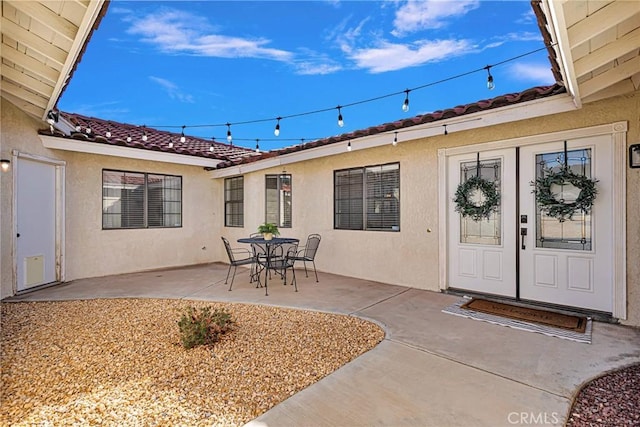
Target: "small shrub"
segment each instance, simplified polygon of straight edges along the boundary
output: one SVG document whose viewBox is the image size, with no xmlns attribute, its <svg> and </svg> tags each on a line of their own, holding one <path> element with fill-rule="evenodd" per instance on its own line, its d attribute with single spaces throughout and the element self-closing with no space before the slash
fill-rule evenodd
<svg viewBox="0 0 640 427">
<path fill-rule="evenodd" d="M 221 335 L 230 330 L 234 322 L 231 317 L 230 313 L 224 310 L 220 310 L 216 309 L 211 312 L 211 307 L 204 307 L 197 311 L 194 307 L 188 306 L 178 323 L 181 334 L 181 340 L 184 347 L 189 349 L 199 345 L 212 345 L 218 341 Z"/>
</svg>

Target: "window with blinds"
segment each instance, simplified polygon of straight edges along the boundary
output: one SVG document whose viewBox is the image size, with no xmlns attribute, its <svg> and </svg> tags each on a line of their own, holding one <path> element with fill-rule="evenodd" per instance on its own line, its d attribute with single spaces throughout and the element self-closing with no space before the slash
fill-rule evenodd
<svg viewBox="0 0 640 427">
<path fill-rule="evenodd" d="M 244 227 L 244 217 L 243 213 L 244 207 L 244 177 L 240 176 L 241 177 L 226 178 L 224 182 L 225 212 L 225 227 Z"/>
<path fill-rule="evenodd" d="M 334 229 L 395 231 L 400 231 L 400 224 L 399 163 L 395 163 L 343 170 L 334 171 Z"/>
<path fill-rule="evenodd" d="M 292 185 L 291 187 L 292 178 L 290 174 L 280 174 L 278 175 L 266 175 L 265 184 L 265 222 L 275 224 L 281 228 L 292 228 Z"/>
<path fill-rule="evenodd" d="M 178 176 L 109 170 L 103 170 L 102 223 L 103 229 L 159 228 L 176 227 L 182 227 L 182 177 Z"/>
</svg>

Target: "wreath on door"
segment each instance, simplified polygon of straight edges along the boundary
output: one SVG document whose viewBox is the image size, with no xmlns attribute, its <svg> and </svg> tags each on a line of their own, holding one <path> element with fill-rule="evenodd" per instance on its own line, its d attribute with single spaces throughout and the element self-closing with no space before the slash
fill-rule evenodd
<svg viewBox="0 0 640 427">
<path fill-rule="evenodd" d="M 596 184 L 598 180 L 591 179 L 583 175 L 579 175 L 570 171 L 569 168 L 564 167 L 558 172 L 553 172 L 547 169 L 544 174 L 531 183 L 534 187 L 535 198 L 540 210 L 550 217 L 556 218 L 561 222 L 572 219 L 573 215 L 577 212 L 589 213 L 595 200 L 597 193 Z M 554 185 L 562 186 L 570 183 L 581 191 L 574 202 L 567 202 L 563 199 L 556 199 L 556 195 L 552 192 L 551 187 Z"/>
<path fill-rule="evenodd" d="M 500 195 L 494 182 L 489 181 L 479 176 L 474 176 L 459 184 L 456 191 L 454 201 L 456 205 L 454 210 L 460 213 L 464 217 L 471 217 L 474 221 L 478 221 L 484 218 L 489 218 L 493 212 L 497 210 L 500 202 Z M 484 197 L 484 201 L 480 204 L 476 204 L 472 197 L 476 191 L 480 191 Z"/>
</svg>

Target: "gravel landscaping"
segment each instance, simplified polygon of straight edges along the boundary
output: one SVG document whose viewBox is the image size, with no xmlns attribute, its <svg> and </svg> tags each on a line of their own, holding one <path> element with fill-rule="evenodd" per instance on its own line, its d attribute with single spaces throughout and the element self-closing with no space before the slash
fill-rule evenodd
<svg viewBox="0 0 640 427">
<path fill-rule="evenodd" d="M 1 366 L 0 424 L 16 426 L 39 425 L 200 425 L 239 426 L 247 422 L 377 345 L 385 336 L 379 325 L 355 317 L 265 306 L 172 300 L 120 299 L 53 302 L 1 303 Z M 212 348 L 198 347 L 186 351 L 182 346 L 177 322 L 187 306 L 208 306 L 229 311 L 235 322 L 234 329 Z"/>
<path fill-rule="evenodd" d="M 640 426 L 640 363 L 623 369 L 608 373 L 591 381 L 581 389 L 570 412 L 566 427 L 607 427 Z"/>
</svg>

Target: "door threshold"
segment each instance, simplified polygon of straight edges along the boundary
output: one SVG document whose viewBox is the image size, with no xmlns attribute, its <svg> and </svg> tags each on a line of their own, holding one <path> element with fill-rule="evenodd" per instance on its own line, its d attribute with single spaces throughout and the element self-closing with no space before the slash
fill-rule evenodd
<svg viewBox="0 0 640 427">
<path fill-rule="evenodd" d="M 574 307 L 542 302 L 518 299 L 494 294 L 488 294 L 460 289 L 449 288 L 442 291 L 443 293 L 460 296 L 466 296 L 486 299 L 490 301 L 508 303 L 521 307 L 543 309 L 562 314 L 574 316 L 586 316 L 591 318 L 596 321 L 615 324 L 619 323 L 619 320 L 611 315 L 611 313 Z"/>
<path fill-rule="evenodd" d="M 20 296 L 31 293 L 36 291 L 55 286 L 63 284 L 65 282 L 56 281 L 36 286 L 26 289 L 21 290 L 17 290 L 14 296 Z"/>
</svg>

